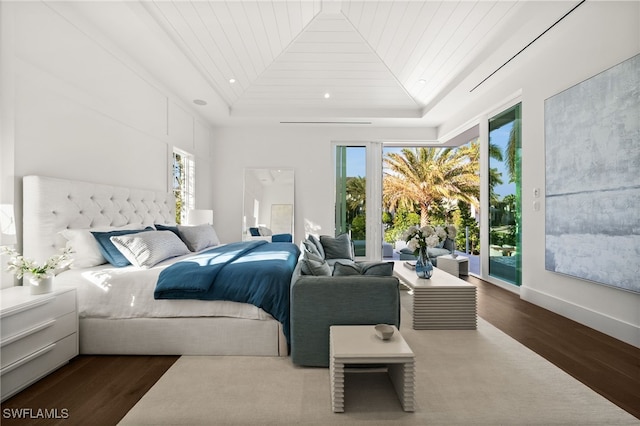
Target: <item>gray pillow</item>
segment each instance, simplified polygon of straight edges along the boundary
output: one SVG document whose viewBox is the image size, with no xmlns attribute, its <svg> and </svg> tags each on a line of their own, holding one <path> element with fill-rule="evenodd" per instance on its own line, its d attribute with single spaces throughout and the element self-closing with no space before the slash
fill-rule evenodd
<svg viewBox="0 0 640 426">
<path fill-rule="evenodd" d="M 324 259 L 353 259 L 353 255 L 350 237 L 348 234 L 342 234 L 334 238 L 329 236 L 323 235 L 319 238 L 324 251 Z"/>
<path fill-rule="evenodd" d="M 361 275 L 360 267 L 356 264 L 344 264 L 337 261 L 334 266 L 333 276 L 342 276 Z"/>
<path fill-rule="evenodd" d="M 361 275 L 380 276 L 393 276 L 394 262 L 359 262 L 358 264 L 361 270 Z"/>
<path fill-rule="evenodd" d="M 318 250 L 317 247 L 312 241 L 308 240 L 303 240 L 303 245 L 304 249 L 316 255 L 321 258 L 323 258 L 323 257 Z"/>
<path fill-rule="evenodd" d="M 149 268 L 166 259 L 190 253 L 189 249 L 177 235 L 170 231 L 149 231 L 140 233 L 112 236 L 110 239 L 113 244 L 131 264 L 138 267 Z"/>
<path fill-rule="evenodd" d="M 215 246 L 221 244 L 213 227 L 208 224 L 203 224 L 201 225 L 193 226 L 177 225 L 178 230 L 180 237 L 185 243 L 190 250 L 196 252 L 208 247 Z"/>
<path fill-rule="evenodd" d="M 332 274 L 331 268 L 325 260 L 314 254 L 308 251 L 305 251 L 302 259 L 300 260 L 301 264 L 301 271 L 303 275 L 324 276 L 331 276 Z"/>
<path fill-rule="evenodd" d="M 307 239 L 315 245 L 317 250 L 319 253 L 320 257 L 325 258 L 326 258 L 323 246 L 319 239 L 310 233 Z"/>
</svg>

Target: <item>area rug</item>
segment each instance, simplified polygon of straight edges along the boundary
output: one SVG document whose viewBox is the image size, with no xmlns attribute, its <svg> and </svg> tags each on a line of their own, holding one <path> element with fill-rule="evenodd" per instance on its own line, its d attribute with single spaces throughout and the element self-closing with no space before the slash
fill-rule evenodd
<svg viewBox="0 0 640 426">
<path fill-rule="evenodd" d="M 480 318 L 477 330 L 412 330 L 410 312 L 403 307 L 401 333 L 416 355 L 416 412 L 404 412 L 387 375 L 380 372 L 347 374 L 345 381 L 345 413 L 333 413 L 331 407 L 329 370 L 321 368 L 305 368 L 294 366 L 289 358 L 277 357 L 182 356 L 122 420 L 121 425 L 358 425 L 562 425 L 640 425 L 640 421 Z"/>
</svg>

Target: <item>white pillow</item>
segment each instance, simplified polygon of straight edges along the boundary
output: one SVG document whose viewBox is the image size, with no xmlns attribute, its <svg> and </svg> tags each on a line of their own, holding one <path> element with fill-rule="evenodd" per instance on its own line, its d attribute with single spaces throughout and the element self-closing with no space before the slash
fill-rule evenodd
<svg viewBox="0 0 640 426">
<path fill-rule="evenodd" d="M 213 227 L 208 224 L 204 224 L 200 225 L 194 226 L 177 225 L 178 230 L 182 239 L 186 244 L 190 250 L 196 252 L 208 247 L 219 245 L 220 243 L 219 239 Z"/>
<path fill-rule="evenodd" d="M 166 259 L 190 253 L 189 249 L 176 234 L 171 231 L 148 231 L 138 233 L 111 237 L 110 240 L 114 245 L 131 264 L 138 267 L 149 268 Z"/>
<path fill-rule="evenodd" d="M 66 247 L 73 250 L 72 257 L 73 261 L 70 266 L 71 269 L 79 269 L 92 267 L 107 263 L 101 252 L 98 244 L 91 232 L 106 232 L 116 230 L 129 230 L 142 229 L 138 223 L 121 227 L 101 227 L 86 229 L 66 229 L 59 232 L 61 236 L 67 240 Z"/>
<path fill-rule="evenodd" d="M 262 236 L 271 236 L 272 234 L 272 230 L 264 226 L 259 226 L 259 234 Z"/>
</svg>

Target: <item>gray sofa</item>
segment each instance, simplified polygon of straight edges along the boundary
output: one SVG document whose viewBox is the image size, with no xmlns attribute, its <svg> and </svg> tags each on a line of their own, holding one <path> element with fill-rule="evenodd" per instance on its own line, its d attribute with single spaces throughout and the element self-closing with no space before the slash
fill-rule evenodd
<svg viewBox="0 0 640 426">
<path fill-rule="evenodd" d="M 304 366 L 329 367 L 329 326 L 334 325 L 360 325 L 391 324 L 400 327 L 400 304 L 399 283 L 397 277 L 361 276 L 313 276 L 300 274 L 300 264 L 294 272 L 291 288 L 290 313 L 291 358 L 294 364 Z"/>
<path fill-rule="evenodd" d="M 304 275 L 304 259 L 299 261 L 292 275 L 290 307 L 290 338 L 292 363 L 302 366 L 329 367 L 329 327 L 333 325 L 361 325 L 390 324 L 400 327 L 400 304 L 399 281 L 395 276 L 363 275 L 332 275 L 336 262 L 346 266 L 347 272 L 352 265 L 356 269 L 365 264 L 358 264 L 351 258 L 330 258 L 325 260 L 331 272 L 327 275 Z M 375 267 L 371 262 L 366 265 Z"/>
<path fill-rule="evenodd" d="M 434 247 L 429 247 L 427 250 L 429 258 L 434 266 L 437 266 L 437 257 L 444 255 L 452 254 L 454 247 L 454 243 L 452 239 L 446 238 L 442 248 Z M 411 250 L 407 248 L 402 248 L 404 249 L 399 250 L 399 256 L 400 260 L 416 260 L 416 257 Z"/>
</svg>

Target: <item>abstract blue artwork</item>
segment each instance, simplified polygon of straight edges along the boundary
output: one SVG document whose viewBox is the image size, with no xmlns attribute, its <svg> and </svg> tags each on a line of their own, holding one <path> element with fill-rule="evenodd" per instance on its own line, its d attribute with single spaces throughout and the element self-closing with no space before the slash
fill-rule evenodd
<svg viewBox="0 0 640 426">
<path fill-rule="evenodd" d="M 547 270 L 634 292 L 640 293 L 640 54 L 629 59 L 597 75 L 545 100 L 545 266 Z"/>
</svg>

